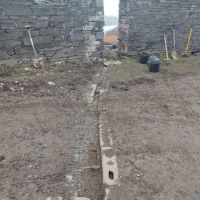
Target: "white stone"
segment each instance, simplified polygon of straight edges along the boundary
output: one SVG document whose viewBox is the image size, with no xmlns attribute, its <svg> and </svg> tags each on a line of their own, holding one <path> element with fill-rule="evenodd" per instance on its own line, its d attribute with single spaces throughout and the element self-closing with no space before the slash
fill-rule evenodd
<svg viewBox="0 0 200 200">
<path fill-rule="evenodd" d="M 57 197 L 48 197 L 47 200 L 62 200 L 63 198 L 59 196 Z"/>
<path fill-rule="evenodd" d="M 14 91 L 16 90 L 12 87 L 10 87 L 10 90 Z"/>
<path fill-rule="evenodd" d="M 83 197 L 75 197 L 75 200 L 91 200 L 89 198 Z"/>
<path fill-rule="evenodd" d="M 53 86 L 55 86 L 55 83 L 53 82 L 48 82 L 48 85 Z"/>
<path fill-rule="evenodd" d="M 119 65 L 123 63 L 120 61 L 115 61 L 109 60 L 111 61 L 105 61 L 104 64 L 108 66 L 111 65 Z"/>
<path fill-rule="evenodd" d="M 72 182 L 73 178 L 73 176 L 71 175 L 66 175 L 66 179 L 68 182 Z"/>
</svg>

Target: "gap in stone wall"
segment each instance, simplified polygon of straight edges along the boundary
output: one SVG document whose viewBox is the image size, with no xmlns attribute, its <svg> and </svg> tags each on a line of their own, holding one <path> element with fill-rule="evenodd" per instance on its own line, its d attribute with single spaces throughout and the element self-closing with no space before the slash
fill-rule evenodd
<svg viewBox="0 0 200 200">
<path fill-rule="evenodd" d="M 104 18 L 105 22 L 104 31 L 104 40 L 106 43 L 110 43 L 114 44 L 118 43 L 118 28 L 119 22 L 118 24 L 119 18 L 119 0 L 104 0 Z"/>
</svg>

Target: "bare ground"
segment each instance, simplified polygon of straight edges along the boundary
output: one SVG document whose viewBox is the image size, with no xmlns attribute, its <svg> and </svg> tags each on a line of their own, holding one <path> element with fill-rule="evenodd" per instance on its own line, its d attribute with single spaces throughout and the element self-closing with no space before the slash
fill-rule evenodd
<svg viewBox="0 0 200 200">
<path fill-rule="evenodd" d="M 0 71 L 0 120 L 1 124 L 0 137 L 0 200 L 68 200 L 76 196 L 88 197 L 92 200 L 103 200 L 102 173 L 100 165 L 98 125 L 99 115 L 101 116 L 102 130 L 107 130 L 106 136 L 113 145 L 114 153 L 117 157 L 120 185 L 113 186 L 107 200 L 199 200 L 200 192 L 200 127 L 199 123 L 200 113 L 200 57 L 192 57 L 182 59 L 169 65 L 163 64 L 161 72 L 157 74 L 149 73 L 146 65 L 141 65 L 132 59 L 124 59 L 121 65 L 110 65 L 98 88 L 104 88 L 109 90 L 103 92 L 99 102 L 96 98 L 92 103 L 88 103 L 86 96 L 88 89 L 96 80 L 99 68 L 97 63 L 87 63 L 78 65 L 49 63 L 45 70 L 35 70 L 28 66 L 21 66 L 17 70 L 10 68 L 5 73 Z M 98 107 L 101 113 L 96 112 Z"/>
<path fill-rule="evenodd" d="M 124 59 L 122 65 L 113 65 L 109 66 L 106 80 L 109 85 L 108 92 L 102 96 L 101 106 L 105 108 L 103 114 L 104 122 L 104 130 L 109 130 L 112 136 L 114 148 L 114 152 L 117 157 L 118 167 L 119 168 L 120 186 L 113 186 L 108 200 L 198 200 L 200 197 L 200 101 L 200 57 L 192 57 L 190 58 L 182 58 L 178 61 L 169 65 L 163 64 L 160 73 L 154 74 L 149 73 L 146 65 L 140 65 L 134 60 L 128 59 Z"/>
<path fill-rule="evenodd" d="M 93 79 L 100 69 L 98 63 L 72 64 L 62 64 L 48 63 L 48 67 L 42 70 L 34 70 L 30 65 L 20 66 L 16 69 L 1 72 L 0 83 L 0 122 L 1 126 L 0 135 L 0 200 L 51 200 L 70 199 L 75 196 L 81 196 L 97 200 L 102 199 L 102 184 L 101 167 L 99 155 L 98 123 L 97 116 L 96 103 L 90 104 L 84 100 L 84 96 L 89 85 L 94 81 Z"/>
</svg>

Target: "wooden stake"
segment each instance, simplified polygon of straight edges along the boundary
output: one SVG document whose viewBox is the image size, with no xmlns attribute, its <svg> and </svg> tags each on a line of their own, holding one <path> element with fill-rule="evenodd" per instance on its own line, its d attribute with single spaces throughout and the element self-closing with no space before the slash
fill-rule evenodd
<svg viewBox="0 0 200 200">
<path fill-rule="evenodd" d="M 191 27 L 189 31 L 188 41 L 186 47 L 185 52 L 186 56 L 188 53 L 191 40 L 192 36 L 193 30 Z"/>
<path fill-rule="evenodd" d="M 172 53 L 172 56 L 174 60 L 177 60 L 177 56 L 176 47 L 176 32 L 177 31 L 173 30 L 173 45 L 174 49 Z"/>
<path fill-rule="evenodd" d="M 169 55 L 168 50 L 167 41 L 166 34 L 164 34 L 164 40 L 165 44 L 166 56 L 166 60 L 169 60 Z"/>
</svg>

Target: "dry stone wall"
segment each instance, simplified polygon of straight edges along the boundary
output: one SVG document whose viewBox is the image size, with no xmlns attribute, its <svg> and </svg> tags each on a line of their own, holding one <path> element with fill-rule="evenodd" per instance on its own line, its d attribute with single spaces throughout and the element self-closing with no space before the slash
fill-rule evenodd
<svg viewBox="0 0 200 200">
<path fill-rule="evenodd" d="M 197 50 L 200 48 L 200 0 L 120 0 L 120 13 L 119 28 L 120 52 L 125 53 L 130 55 L 134 55 L 141 51 L 147 50 L 158 53 L 164 52 L 164 41 L 163 36 L 165 32 L 168 39 L 169 50 L 173 50 L 173 41 L 172 30 L 174 29 L 178 32 L 176 33 L 177 39 L 177 48 L 180 53 L 183 52 L 187 40 L 189 28 L 192 26 L 193 30 L 192 49 Z"/>
<path fill-rule="evenodd" d="M 28 34 L 24 27 L 30 24 L 32 28 L 31 32 L 37 53 L 47 57 L 64 58 L 71 60 L 79 60 L 87 58 L 101 56 L 102 53 L 103 31 L 104 20 L 103 15 L 103 0 L 0 0 L 0 59 L 19 58 L 30 58 L 34 56 Z"/>
</svg>

